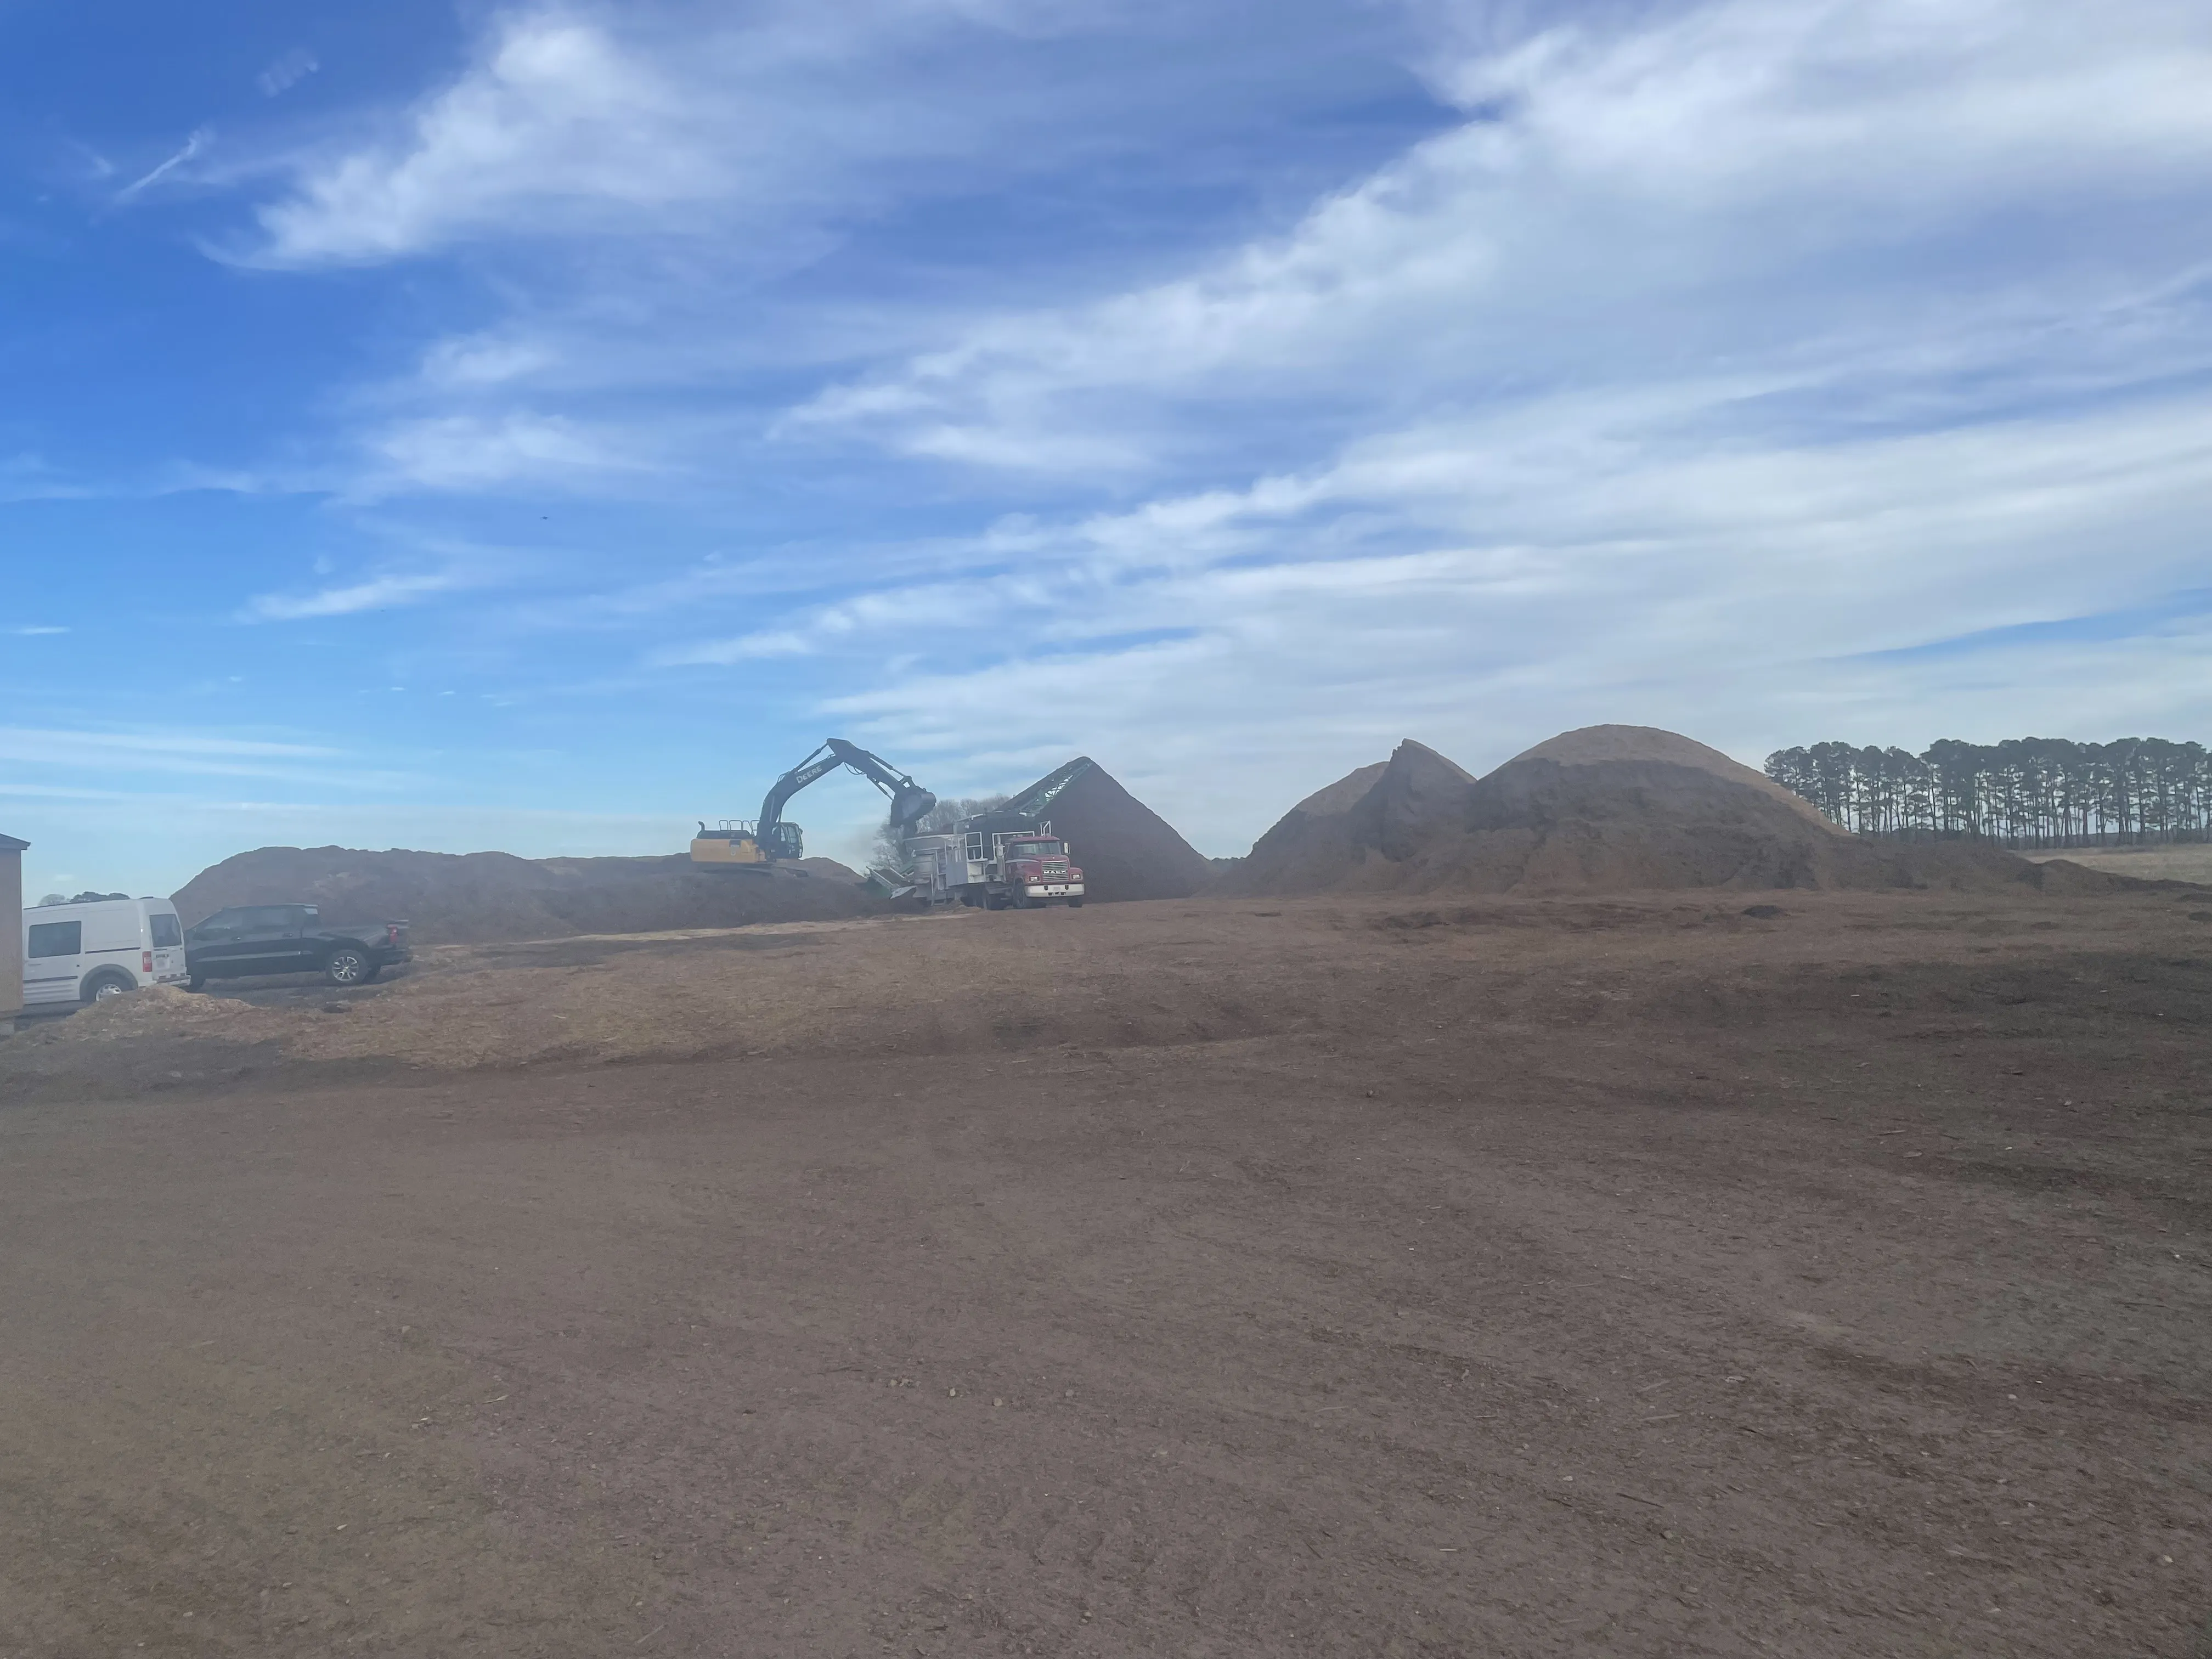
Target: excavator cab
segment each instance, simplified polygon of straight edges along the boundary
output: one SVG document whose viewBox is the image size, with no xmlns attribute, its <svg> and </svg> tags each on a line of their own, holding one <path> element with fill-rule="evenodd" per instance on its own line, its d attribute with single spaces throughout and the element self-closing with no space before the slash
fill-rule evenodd
<svg viewBox="0 0 2212 1659">
<path fill-rule="evenodd" d="M 719 828 L 711 831 L 702 820 L 698 835 L 690 845 L 690 860 L 696 866 L 765 867 L 767 860 L 752 820 L 720 820 Z"/>
<path fill-rule="evenodd" d="M 803 857 L 803 837 L 800 825 L 780 820 L 768 826 L 764 839 L 757 848 L 770 860 L 797 860 Z"/>
</svg>

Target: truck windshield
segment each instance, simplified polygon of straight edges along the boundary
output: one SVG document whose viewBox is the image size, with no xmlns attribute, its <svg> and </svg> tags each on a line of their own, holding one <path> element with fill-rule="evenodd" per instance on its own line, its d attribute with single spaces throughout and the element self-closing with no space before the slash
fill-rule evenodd
<svg viewBox="0 0 2212 1659">
<path fill-rule="evenodd" d="M 1055 841 L 1016 842 L 1008 848 L 1010 856 L 1029 858 L 1066 855 L 1065 843 Z"/>
</svg>

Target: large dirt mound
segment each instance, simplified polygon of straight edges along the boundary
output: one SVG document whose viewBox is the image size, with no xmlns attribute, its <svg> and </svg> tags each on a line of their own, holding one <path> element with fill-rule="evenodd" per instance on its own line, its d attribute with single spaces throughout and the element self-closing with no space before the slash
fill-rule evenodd
<svg viewBox="0 0 2212 1659">
<path fill-rule="evenodd" d="M 1261 838 L 1242 864 L 1220 878 L 1215 890 L 1230 894 L 1275 895 L 1368 889 L 1387 890 L 1406 884 L 1398 875 L 1398 861 L 1415 855 L 1422 846 L 1456 830 L 1474 777 L 1425 744 L 1407 739 L 1387 762 L 1362 768 L 1301 801 Z"/>
<path fill-rule="evenodd" d="M 867 913 L 881 907 L 854 884 L 852 872 L 828 860 L 814 860 L 773 873 L 699 870 L 684 857 L 528 860 L 495 851 L 461 855 L 400 850 L 376 852 L 329 847 L 315 848 L 269 848 L 237 855 L 204 872 L 173 896 L 187 925 L 230 905 L 313 902 L 333 926 L 406 919 L 421 943 L 483 942 L 554 938 L 580 933 L 638 933 L 733 927 L 762 921 L 835 919 Z"/>
<path fill-rule="evenodd" d="M 1658 728 L 1617 725 L 1602 725 L 1569 731 L 1526 750 L 1508 765 L 1541 760 L 1571 767 L 1628 763 L 1685 767 L 1706 772 L 1770 798 L 1813 824 L 1832 832 L 1837 828 L 1814 805 L 1761 773 L 1689 738 Z"/>
<path fill-rule="evenodd" d="M 1434 751 L 1408 740 L 1382 766 L 1365 768 L 1302 802 L 1263 836 L 1243 866 L 1221 878 L 1215 890 L 1234 894 L 1448 890 L 1572 894 L 1636 890 L 1936 887 L 1983 890 L 2016 883 L 2051 891 L 2106 890 L 2093 872 L 2041 875 L 2035 866 L 1999 848 L 1973 844 L 1911 845 L 1869 842 L 1844 834 L 1811 806 L 1756 772 L 1693 740 L 1654 728 L 1604 726 L 1561 734 L 1476 780 Z"/>
<path fill-rule="evenodd" d="M 1358 802 L 1382 777 L 1389 763 L 1377 762 L 1358 769 L 1299 802 L 1296 810 L 1315 817 L 1346 811 Z"/>
<path fill-rule="evenodd" d="M 1108 772 L 1085 757 L 1012 797 L 1002 812 L 1045 818 L 1069 845 L 1074 862 L 1085 871 L 1087 899 L 1096 902 L 1188 897 L 1212 878 L 1212 863 L 1193 848 L 1172 826 L 1133 796 Z M 1075 774 L 1031 815 L 1022 811 L 1024 800 L 1052 785 L 1060 772 Z"/>
<path fill-rule="evenodd" d="M 1565 734 L 1518 757 L 1485 777 L 1468 793 L 1461 835 L 1422 849 L 1430 879 L 1487 890 L 1589 891 L 1610 889 L 1745 887 L 1760 889 L 1819 886 L 1841 836 L 1819 813 L 1756 773 L 1688 738 L 1649 728 L 1601 726 Z"/>
</svg>

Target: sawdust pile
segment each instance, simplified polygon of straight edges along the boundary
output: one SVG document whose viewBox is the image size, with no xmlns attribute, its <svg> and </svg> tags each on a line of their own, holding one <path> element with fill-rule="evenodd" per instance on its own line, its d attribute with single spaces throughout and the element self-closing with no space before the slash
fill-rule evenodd
<svg viewBox="0 0 2212 1659">
<path fill-rule="evenodd" d="M 171 987 L 153 986 L 84 1008 L 64 1024 L 42 1028 L 39 1034 L 57 1041 L 108 1042 L 149 1036 L 204 1036 L 249 1041 L 258 1036 L 286 1030 L 284 1017 L 238 1000 L 188 993 Z"/>
<path fill-rule="evenodd" d="M 1047 813 L 1056 834 L 1069 842 L 1073 862 L 1085 871 L 1087 899 L 1095 902 L 1188 897 L 1212 878 L 1212 866 L 1170 824 L 1127 791 L 1118 781 L 1094 763 L 1053 800 Z"/>
<path fill-rule="evenodd" d="M 1988 890 L 2016 883 L 2053 892 L 2108 891 L 2121 883 L 2073 866 L 2037 866 L 1999 848 L 1969 843 L 1918 845 L 1870 842 L 1844 834 L 1809 805 L 1759 774 L 1692 739 L 1653 728 L 1604 725 L 1568 732 L 1534 747 L 1479 781 L 1424 744 L 1403 742 L 1386 763 L 1364 768 L 1303 801 L 1263 836 L 1242 866 L 1222 878 L 1214 890 L 1238 895 L 1445 890 L 1570 894 L 1638 890 L 1936 887 Z"/>
<path fill-rule="evenodd" d="M 417 944 L 507 941 L 592 933 L 649 933 L 797 920 L 827 920 L 865 915 L 881 907 L 859 887 L 854 873 L 830 860 L 811 860 L 770 872 L 699 870 L 684 857 L 527 860 L 493 851 L 461 855 L 400 850 L 374 852 L 327 847 L 316 848 L 267 848 L 234 856 L 202 872 L 173 896 L 186 925 L 227 907 L 253 904 L 314 903 L 331 926 L 407 920 Z"/>
</svg>

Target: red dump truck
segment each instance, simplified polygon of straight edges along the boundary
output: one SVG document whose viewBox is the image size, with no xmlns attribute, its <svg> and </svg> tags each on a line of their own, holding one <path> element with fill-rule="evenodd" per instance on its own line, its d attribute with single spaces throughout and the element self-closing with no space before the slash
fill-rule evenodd
<svg viewBox="0 0 2212 1659">
<path fill-rule="evenodd" d="M 939 904 L 959 903 L 993 909 L 1036 908 L 1058 904 L 1079 908 L 1085 898 L 1084 872 L 1073 864 L 1066 842 L 1054 836 L 1049 822 L 1010 827 L 983 827 L 984 820 L 975 820 L 950 832 L 915 836 L 906 842 L 915 892 Z"/>
</svg>

